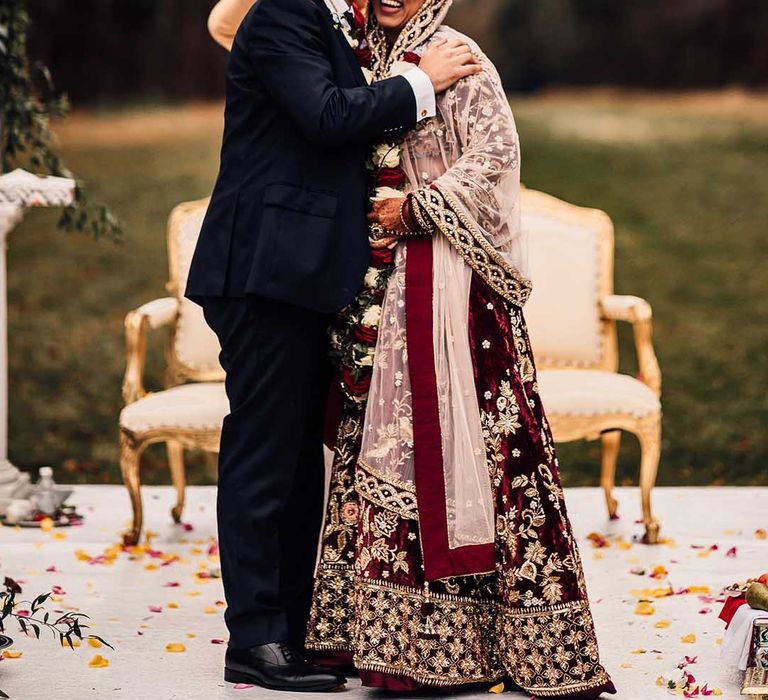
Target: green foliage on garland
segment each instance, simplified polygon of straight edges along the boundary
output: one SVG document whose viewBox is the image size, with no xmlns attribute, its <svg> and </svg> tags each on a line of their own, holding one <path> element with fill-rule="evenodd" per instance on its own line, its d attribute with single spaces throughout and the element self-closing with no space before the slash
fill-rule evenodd
<svg viewBox="0 0 768 700">
<path fill-rule="evenodd" d="M 50 128 L 50 118 L 67 116 L 69 104 L 65 95 L 57 94 L 48 68 L 41 64 L 30 62 L 27 53 L 27 36 L 29 21 L 25 0 L 4 0 L 0 7 L 0 172 L 7 172 L 16 167 L 23 167 L 38 174 L 74 177 L 53 148 L 54 135 Z M 108 238 L 117 241 L 122 239 L 123 232 L 118 220 L 107 206 L 91 199 L 83 184 L 75 178 L 77 184 L 73 206 L 65 208 L 59 221 L 59 227 L 65 230 L 88 233 L 95 238 Z"/>
</svg>

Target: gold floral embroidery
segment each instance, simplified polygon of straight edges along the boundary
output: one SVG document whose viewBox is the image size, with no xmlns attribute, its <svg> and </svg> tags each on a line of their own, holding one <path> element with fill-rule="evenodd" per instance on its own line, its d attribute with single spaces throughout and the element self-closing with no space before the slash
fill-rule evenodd
<svg viewBox="0 0 768 700">
<path fill-rule="evenodd" d="M 421 590 L 380 581 L 358 581 L 354 585 L 354 606 L 356 613 L 354 628 L 355 666 L 360 669 L 407 676 L 427 685 L 442 686 L 491 681 L 508 675 L 528 691 L 542 697 L 554 697 L 586 691 L 608 683 L 608 676 L 600 664 L 591 614 L 585 601 L 521 610 L 506 608 L 495 600 L 429 593 L 430 634 L 426 634 L 424 625 L 426 596 Z"/>
</svg>

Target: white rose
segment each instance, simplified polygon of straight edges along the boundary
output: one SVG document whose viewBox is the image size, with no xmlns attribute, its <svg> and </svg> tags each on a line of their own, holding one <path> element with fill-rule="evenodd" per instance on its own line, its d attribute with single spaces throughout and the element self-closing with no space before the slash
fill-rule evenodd
<svg viewBox="0 0 768 700">
<path fill-rule="evenodd" d="M 362 324 L 371 328 L 378 328 L 381 317 L 382 309 L 380 305 L 374 305 L 366 310 L 361 320 Z"/>
<path fill-rule="evenodd" d="M 399 167 L 401 163 L 400 152 L 400 148 L 396 146 L 392 146 L 387 144 L 382 144 L 377 147 L 374 156 L 374 161 L 377 167 L 395 168 Z"/>
<path fill-rule="evenodd" d="M 394 198 L 405 198 L 406 195 L 402 191 L 389 187 L 379 187 L 375 189 L 375 194 L 373 198 L 376 201 Z"/>
<path fill-rule="evenodd" d="M 366 274 L 364 280 L 365 286 L 369 288 L 374 289 L 378 286 L 379 278 L 379 271 L 374 268 L 370 268 Z"/>
</svg>

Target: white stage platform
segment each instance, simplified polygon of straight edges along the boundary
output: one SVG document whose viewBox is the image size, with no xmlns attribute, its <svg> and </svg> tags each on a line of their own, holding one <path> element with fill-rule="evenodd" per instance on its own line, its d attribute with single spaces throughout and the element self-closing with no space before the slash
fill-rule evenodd
<svg viewBox="0 0 768 700">
<path fill-rule="evenodd" d="M 86 518 L 84 526 L 45 532 L 7 527 L 0 529 L 0 573 L 21 580 L 26 599 L 59 585 L 63 591 L 49 609 L 79 609 L 92 616 L 93 630 L 115 646 L 115 650 L 91 648 L 87 643 L 74 650 L 60 649 L 52 638 L 25 638 L 12 622 L 8 628 L 21 657 L 0 660 L 0 687 L 14 700 L 78 700 L 85 699 L 168 700 L 286 698 L 286 694 L 268 692 L 257 688 L 236 689 L 222 682 L 222 664 L 225 646 L 211 641 L 225 639 L 221 581 L 204 576 L 219 563 L 207 552 L 215 537 L 213 487 L 189 488 L 185 528 L 171 524 L 172 489 L 163 487 L 145 487 L 145 522 L 157 535 L 151 544 L 167 558 L 118 554 L 111 564 L 88 562 L 118 542 L 129 513 L 127 493 L 119 486 L 79 486 L 71 500 Z M 639 495 L 636 489 L 617 489 L 622 519 L 611 523 L 606 519 L 602 493 L 596 489 L 569 489 L 565 495 L 580 544 L 604 663 L 618 687 L 617 700 L 650 700 L 668 695 L 656 682 L 657 677 L 679 678 L 677 666 L 686 655 L 698 659 L 688 670 L 701 682 L 722 690 L 721 699 L 734 700 L 739 697 L 739 677 L 721 666 L 719 654 L 724 625 L 716 618 L 721 605 L 696 592 L 655 599 L 653 615 L 635 614 L 641 589 L 708 587 L 715 598 L 724 585 L 768 570 L 768 540 L 758 538 L 756 530 L 768 528 L 768 488 L 668 488 L 655 490 L 655 512 L 662 521 L 662 535 L 673 541 L 654 547 L 631 543 L 632 535 L 639 535 Z M 353 679 L 346 690 L 334 696 L 348 700 L 391 697 L 361 689 Z M 585 537 L 593 531 L 608 535 L 611 546 L 597 550 Z M 648 575 L 658 565 L 669 571 L 669 578 L 653 579 Z M 108 667 L 90 668 L 89 664 L 98 653 L 108 660 Z M 460 698 L 489 697 L 483 692 L 463 693 Z M 184 645 L 184 652 L 169 652 L 166 645 Z M 528 700 L 528 694 L 508 694 L 509 698 Z M 324 695 L 300 695 L 304 698 L 329 697 Z"/>
</svg>

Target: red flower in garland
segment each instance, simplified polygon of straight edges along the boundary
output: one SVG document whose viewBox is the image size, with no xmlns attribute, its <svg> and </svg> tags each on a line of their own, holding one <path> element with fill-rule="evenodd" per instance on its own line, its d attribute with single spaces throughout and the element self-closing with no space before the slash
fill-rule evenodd
<svg viewBox="0 0 768 700">
<path fill-rule="evenodd" d="M 421 56 L 414 52 L 410 51 L 403 54 L 403 60 L 408 63 L 411 63 L 418 66 L 421 60 Z"/>
<path fill-rule="evenodd" d="M 378 330 L 367 326 L 360 325 L 353 328 L 353 333 L 356 340 L 365 345 L 373 347 L 376 343 L 378 336 Z"/>
<path fill-rule="evenodd" d="M 353 1 L 351 4 L 351 9 L 353 16 L 353 24 L 355 28 L 365 34 L 367 25 L 366 19 L 364 14 L 361 9 L 357 3 Z"/>
<path fill-rule="evenodd" d="M 356 380 L 348 368 L 344 367 L 342 370 L 342 380 L 348 392 L 352 396 L 363 396 L 368 393 L 370 387 L 372 376 L 372 372 L 368 371 L 359 379 Z"/>
<path fill-rule="evenodd" d="M 361 45 L 352 49 L 360 66 L 364 68 L 371 69 L 373 64 L 373 53 L 369 46 L 365 45 Z"/>
<path fill-rule="evenodd" d="M 384 268 L 391 264 L 394 258 L 394 249 L 385 248 L 383 249 L 372 249 L 371 254 L 371 267 L 378 269 Z"/>
<path fill-rule="evenodd" d="M 382 187 L 390 187 L 396 189 L 400 189 L 405 184 L 406 178 L 405 172 L 400 168 L 388 168 L 382 167 L 377 172 L 377 186 Z"/>
</svg>

